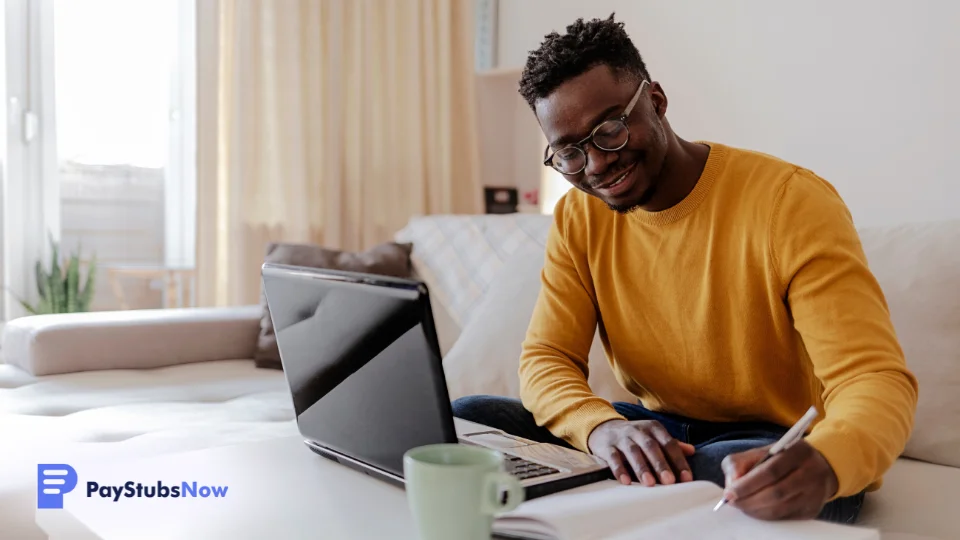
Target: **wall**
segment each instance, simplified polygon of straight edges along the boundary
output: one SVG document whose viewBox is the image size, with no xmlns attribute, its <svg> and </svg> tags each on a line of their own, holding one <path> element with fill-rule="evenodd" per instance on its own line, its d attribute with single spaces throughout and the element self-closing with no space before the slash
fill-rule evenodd
<svg viewBox="0 0 960 540">
<path fill-rule="evenodd" d="M 810 168 L 834 184 L 850 206 L 859 226 L 960 217 L 960 102 L 954 97 L 960 90 L 960 2 L 929 0 L 921 1 L 811 0 L 787 3 L 764 0 L 672 0 L 668 2 L 625 0 L 501 0 L 499 7 L 498 64 L 500 68 L 522 68 L 528 51 L 536 48 L 546 32 L 561 31 L 578 17 L 605 17 L 615 11 L 643 55 L 652 77 L 663 85 L 669 100 L 668 118 L 678 134 L 687 139 L 706 139 L 767 152 Z"/>
<path fill-rule="evenodd" d="M 480 172 L 483 185 L 491 187 L 516 187 L 522 204 L 524 193 L 541 189 L 542 157 L 546 142 L 535 116 L 518 92 L 520 70 L 487 70 L 477 74 L 476 80 L 480 153 Z"/>
</svg>

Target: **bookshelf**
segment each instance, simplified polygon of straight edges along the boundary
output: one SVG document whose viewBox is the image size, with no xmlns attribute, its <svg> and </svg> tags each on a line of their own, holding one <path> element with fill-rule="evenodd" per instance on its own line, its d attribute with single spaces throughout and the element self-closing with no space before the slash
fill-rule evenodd
<svg viewBox="0 0 960 540">
<path fill-rule="evenodd" d="M 539 203 L 536 207 L 523 206 L 525 193 L 533 192 L 542 193 L 545 169 L 542 164 L 542 155 L 546 142 L 535 116 L 518 92 L 518 86 L 521 73 L 520 69 L 492 69 L 477 72 L 478 123 L 480 147 L 480 171 L 484 187 L 510 187 L 517 188 L 522 212 L 540 211 Z"/>
</svg>

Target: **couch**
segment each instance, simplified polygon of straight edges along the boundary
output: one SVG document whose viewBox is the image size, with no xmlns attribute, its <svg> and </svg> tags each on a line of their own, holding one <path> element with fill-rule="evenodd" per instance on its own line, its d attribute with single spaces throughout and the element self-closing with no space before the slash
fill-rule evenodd
<svg viewBox="0 0 960 540">
<path fill-rule="evenodd" d="M 100 458 L 144 456 L 297 434 L 283 373 L 254 367 L 253 358 L 262 310 L 256 305 L 231 308 L 201 308 L 25 317 L 6 324 L 0 347 L 0 537 L 26 540 L 46 537 L 34 524 L 34 466 L 38 461 L 93 456 Z M 884 290 L 909 364 L 920 380 L 920 395 L 915 430 L 906 450 L 887 474 L 882 488 L 866 497 L 859 524 L 880 529 L 885 539 L 960 538 L 960 400 L 960 221 L 860 229 L 869 261 Z M 538 292 L 544 244 L 551 217 L 519 214 L 500 216 L 442 216 L 415 218 L 395 236 L 397 241 L 413 243 L 412 261 L 416 274 L 429 285 L 451 397 L 481 393 L 517 396 L 516 363 L 527 322 Z M 590 384 L 597 394 L 614 401 L 632 399 L 616 384 L 597 338 L 590 355 Z"/>
</svg>

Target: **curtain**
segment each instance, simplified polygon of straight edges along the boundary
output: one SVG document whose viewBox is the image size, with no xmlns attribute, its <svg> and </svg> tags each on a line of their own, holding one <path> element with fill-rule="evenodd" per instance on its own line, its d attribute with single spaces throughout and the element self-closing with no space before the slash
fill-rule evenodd
<svg viewBox="0 0 960 540">
<path fill-rule="evenodd" d="M 388 240 L 414 215 L 482 213 L 482 190 L 478 169 L 473 50 L 473 2 L 458 0 L 216 0 L 198 3 L 198 304 L 207 306 L 257 303 L 260 292 L 260 267 L 268 241 L 309 242 L 336 249 L 359 251 Z"/>
</svg>

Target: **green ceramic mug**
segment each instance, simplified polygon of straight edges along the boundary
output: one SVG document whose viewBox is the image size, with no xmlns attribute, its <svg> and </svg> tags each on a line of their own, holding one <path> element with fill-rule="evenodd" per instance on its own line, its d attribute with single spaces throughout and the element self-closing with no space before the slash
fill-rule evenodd
<svg viewBox="0 0 960 540">
<path fill-rule="evenodd" d="M 494 515 L 515 509 L 524 499 L 524 491 L 518 479 L 504 471 L 504 455 L 496 450 L 458 444 L 435 444 L 412 449 L 404 454 L 405 490 L 420 540 L 490 540 Z M 505 491 L 507 495 L 506 501 L 502 502 L 501 494 Z"/>
</svg>

